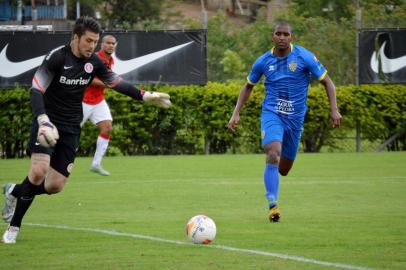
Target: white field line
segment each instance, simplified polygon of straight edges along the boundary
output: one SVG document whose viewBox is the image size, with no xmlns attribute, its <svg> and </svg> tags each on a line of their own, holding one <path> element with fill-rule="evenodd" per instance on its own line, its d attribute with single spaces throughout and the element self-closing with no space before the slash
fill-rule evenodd
<svg viewBox="0 0 406 270">
<path fill-rule="evenodd" d="M 342 269 L 359 270 L 374 270 L 371 268 L 369 268 L 345 264 L 323 261 L 296 256 L 278 253 L 269 252 L 247 249 L 237 248 L 228 246 L 218 245 L 198 245 L 201 247 L 211 248 L 224 250 L 257 255 L 269 257 L 273 257 L 286 260 L 290 260 L 302 263 L 307 263 L 320 265 Z M 104 234 L 115 236 L 120 236 L 141 239 L 172 244 L 187 246 L 197 246 L 189 242 L 170 240 L 161 238 L 138 234 L 126 233 L 119 232 L 112 230 L 95 229 L 89 228 L 74 227 L 62 225 L 54 225 L 31 223 L 27 223 L 24 225 L 46 228 L 62 229 L 63 230 L 88 232 Z"/>
<path fill-rule="evenodd" d="M 262 178 L 244 178 L 245 181 L 236 180 L 232 178 L 221 178 L 217 181 L 213 182 L 212 179 L 204 178 L 195 179 L 191 178 L 189 179 L 168 179 L 146 180 L 139 179 L 129 180 L 103 180 L 75 182 L 75 185 L 89 185 L 112 184 L 138 184 L 161 183 L 169 184 L 172 183 L 192 183 L 195 185 L 263 185 Z M 281 178 L 282 184 L 293 185 L 311 185 L 315 184 L 332 185 L 352 184 L 365 185 L 365 180 L 370 180 L 372 185 L 378 180 L 379 182 L 383 181 L 386 183 L 395 183 L 403 181 L 406 177 L 399 176 L 397 177 L 323 177 L 309 177 L 307 178 L 303 177 Z M 341 180 L 345 178 L 347 180 Z"/>
<path fill-rule="evenodd" d="M 164 184 L 175 183 L 193 183 L 193 185 L 264 185 L 260 178 L 251 179 L 245 178 L 249 181 L 235 181 L 235 179 L 230 179 L 222 178 L 218 181 L 211 181 L 214 179 L 168 179 L 146 180 L 109 180 L 95 181 L 75 182 L 75 185 L 98 185 L 121 184 L 145 184 L 160 183 Z M 291 179 L 285 179 L 281 178 L 284 185 L 320 185 L 318 184 L 326 185 L 340 185 L 344 184 L 355 185 L 366 185 L 365 181 L 349 180 L 339 180 L 339 178 L 329 178 L 329 180 L 314 180 L 314 178 L 309 178 L 307 181 L 302 178 L 298 179 L 289 178 Z M 380 181 L 369 182 L 369 184 L 374 184 L 383 182 L 388 183 L 392 183 L 403 182 L 403 178 L 378 178 L 374 179 L 369 177 L 369 180 L 382 180 Z M 406 176 L 404 178 L 406 181 Z M 331 180 L 336 179 L 338 180 Z"/>
</svg>

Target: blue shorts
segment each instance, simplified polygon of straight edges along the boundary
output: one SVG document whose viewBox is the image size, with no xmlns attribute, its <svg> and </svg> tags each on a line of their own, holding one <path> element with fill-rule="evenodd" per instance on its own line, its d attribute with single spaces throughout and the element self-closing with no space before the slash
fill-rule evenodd
<svg viewBox="0 0 406 270">
<path fill-rule="evenodd" d="M 295 160 L 296 155 L 298 151 L 299 147 L 300 140 L 303 128 L 299 129 L 295 129 L 290 126 L 287 121 L 277 114 L 272 112 L 263 113 L 261 117 L 261 131 L 262 145 L 263 147 L 268 144 L 276 141 L 281 142 L 282 146 L 282 157 L 291 160 Z"/>
</svg>

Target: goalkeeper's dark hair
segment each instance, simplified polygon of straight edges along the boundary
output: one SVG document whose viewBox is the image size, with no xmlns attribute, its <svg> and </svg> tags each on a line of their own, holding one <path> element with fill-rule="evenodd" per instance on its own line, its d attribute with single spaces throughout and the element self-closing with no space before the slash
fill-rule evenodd
<svg viewBox="0 0 406 270">
<path fill-rule="evenodd" d="M 76 35 L 80 38 L 86 31 L 89 31 L 98 34 L 101 32 L 101 27 L 98 21 L 93 18 L 89 16 L 83 16 L 76 20 L 73 30 L 73 35 L 77 34 Z"/>
</svg>

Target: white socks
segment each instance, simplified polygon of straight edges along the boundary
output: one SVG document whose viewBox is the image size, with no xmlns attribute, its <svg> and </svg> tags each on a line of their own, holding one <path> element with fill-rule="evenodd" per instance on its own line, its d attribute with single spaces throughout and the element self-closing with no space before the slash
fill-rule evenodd
<svg viewBox="0 0 406 270">
<path fill-rule="evenodd" d="M 92 166 L 100 166 L 101 162 L 102 159 L 105 154 L 109 143 L 109 139 L 104 138 L 99 135 L 97 141 L 96 150 L 92 164 Z"/>
</svg>

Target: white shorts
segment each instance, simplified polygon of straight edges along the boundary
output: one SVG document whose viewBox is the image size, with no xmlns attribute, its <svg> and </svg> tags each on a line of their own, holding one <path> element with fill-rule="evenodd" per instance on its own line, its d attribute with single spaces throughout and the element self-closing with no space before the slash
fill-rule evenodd
<svg viewBox="0 0 406 270">
<path fill-rule="evenodd" d="M 108 105 L 106 101 L 104 100 L 99 103 L 95 105 L 85 104 L 87 103 L 82 102 L 83 114 L 83 119 L 81 123 L 81 127 L 88 120 L 90 120 L 93 124 L 97 125 L 96 124 L 102 121 L 108 120 L 112 121 L 112 116 Z"/>
</svg>

